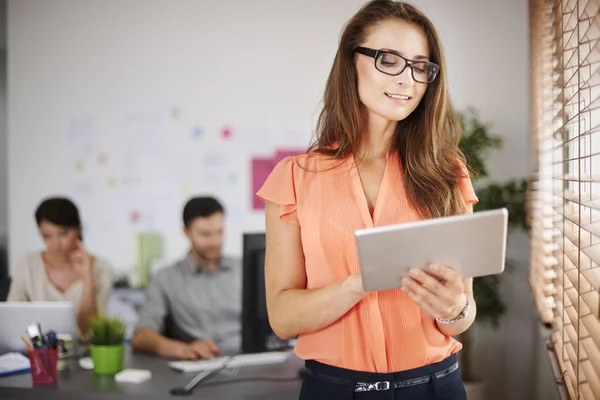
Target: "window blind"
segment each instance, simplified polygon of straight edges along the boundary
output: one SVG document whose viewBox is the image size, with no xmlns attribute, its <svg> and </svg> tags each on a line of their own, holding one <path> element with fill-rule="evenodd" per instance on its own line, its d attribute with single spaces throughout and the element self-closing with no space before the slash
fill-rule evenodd
<svg viewBox="0 0 600 400">
<path fill-rule="evenodd" d="M 530 0 L 531 127 L 533 156 L 536 169 L 529 199 L 531 230 L 531 255 L 530 284 L 541 321 L 552 326 L 551 341 L 569 396 L 575 399 L 600 399 L 600 0 Z"/>
</svg>

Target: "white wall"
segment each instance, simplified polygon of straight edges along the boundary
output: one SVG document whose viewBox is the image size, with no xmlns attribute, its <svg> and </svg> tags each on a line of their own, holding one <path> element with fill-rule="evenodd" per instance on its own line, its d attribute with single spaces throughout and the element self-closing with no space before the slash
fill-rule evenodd
<svg viewBox="0 0 600 400">
<path fill-rule="evenodd" d="M 524 0 L 491 1 L 461 0 L 444 1 L 430 0 L 417 0 L 412 3 L 418 6 L 435 22 L 444 45 L 449 68 L 449 83 L 451 95 L 456 106 L 459 111 L 471 106 L 478 109 L 483 120 L 491 124 L 493 131 L 504 138 L 504 145 L 502 151 L 494 153 L 489 158 L 490 180 L 502 180 L 514 177 L 522 177 L 529 173 L 527 160 L 529 155 L 528 140 L 529 92 L 528 67 L 528 1 Z"/>
<path fill-rule="evenodd" d="M 119 99 L 164 97 L 178 99 L 204 118 L 209 126 L 224 121 L 280 121 L 308 125 L 314 118 L 342 25 L 364 1 L 358 0 L 287 2 L 268 0 L 218 4 L 214 2 L 189 0 L 173 3 L 159 0 L 122 2 L 114 0 L 100 2 L 69 0 L 52 1 L 22 0 L 9 2 L 9 168 L 11 265 L 21 253 L 41 246 L 32 217 L 32 211 L 43 196 L 69 191 L 67 173 L 73 167 L 66 161 L 65 128 L 70 118 Z M 491 157 L 492 179 L 526 174 L 527 58 L 527 2 L 523 0 L 499 2 L 468 0 L 445 2 L 425 0 L 416 2 L 435 22 L 443 39 L 449 64 L 449 80 L 454 100 L 459 110 L 474 105 L 506 140 L 504 150 Z M 227 252 L 240 254 L 239 231 L 262 229 L 262 215 L 255 213 L 244 221 L 243 229 L 233 229 L 226 245 Z M 167 259 L 177 258 L 185 247 L 184 237 L 174 229 L 167 240 Z M 104 236 L 87 242 L 94 249 L 109 248 Z M 84 216 L 97 210 L 83 210 Z M 177 209 L 172 219 L 180 217 Z M 232 61 L 234 53 L 239 61 Z"/>
</svg>

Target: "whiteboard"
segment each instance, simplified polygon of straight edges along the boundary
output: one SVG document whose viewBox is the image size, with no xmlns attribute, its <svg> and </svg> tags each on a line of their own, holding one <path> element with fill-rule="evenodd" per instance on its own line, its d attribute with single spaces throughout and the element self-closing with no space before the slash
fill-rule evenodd
<svg viewBox="0 0 600 400">
<path fill-rule="evenodd" d="M 275 163 L 267 163 L 267 168 L 259 169 L 255 167 L 258 161 L 277 160 L 278 153 L 286 155 L 305 152 L 311 137 L 309 127 L 268 124 L 231 123 L 209 128 L 195 117 L 182 102 L 160 100 L 110 102 L 104 107 L 70 118 L 65 133 L 65 143 L 68 156 L 68 196 L 73 199 L 83 212 L 85 240 L 93 244 L 98 254 L 110 256 L 110 260 L 123 271 L 137 261 L 135 241 L 136 234 L 153 232 L 162 235 L 165 249 L 179 248 L 180 257 L 187 249 L 186 240 L 182 240 L 182 210 L 186 201 L 192 196 L 209 195 L 217 197 L 225 206 L 226 228 L 226 252 L 239 254 L 242 232 L 265 229 L 255 220 L 262 217 L 262 202 L 256 202 L 255 192 L 268 175 Z"/>
<path fill-rule="evenodd" d="M 157 0 L 87 2 L 60 0 L 58 4 L 35 0 L 10 3 L 9 110 L 9 221 L 11 268 L 23 253 L 43 248 L 33 216 L 36 205 L 47 195 L 66 195 L 73 198 L 81 210 L 87 249 L 111 262 L 119 274 L 126 274 L 135 259 L 135 235 L 140 232 L 160 232 L 163 236 L 164 266 L 184 256 L 189 244 L 182 231 L 182 208 L 191 195 L 216 195 L 226 207 L 225 254 L 241 257 L 243 232 L 264 232 L 264 211 L 256 208 L 252 198 L 252 159 L 275 157 L 279 151 L 306 149 L 309 143 L 341 27 L 363 2 L 316 3 L 307 9 L 303 4 L 269 1 L 228 4 L 192 0 L 175 3 Z M 315 20 L 315 8 L 320 22 L 307 31 L 306 20 Z"/>
</svg>

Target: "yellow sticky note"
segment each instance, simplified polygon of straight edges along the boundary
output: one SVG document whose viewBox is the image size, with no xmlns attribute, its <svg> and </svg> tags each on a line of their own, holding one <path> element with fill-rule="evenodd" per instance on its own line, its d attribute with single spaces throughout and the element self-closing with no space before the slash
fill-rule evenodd
<svg viewBox="0 0 600 400">
<path fill-rule="evenodd" d="M 85 168 L 85 163 L 83 161 L 79 160 L 77 160 L 75 164 L 75 168 L 77 172 L 82 173 Z"/>
<path fill-rule="evenodd" d="M 193 189 L 193 185 L 189 184 L 184 184 L 182 189 L 185 194 L 189 194 L 193 192 L 194 188 Z"/>
<path fill-rule="evenodd" d="M 107 186 L 110 188 L 115 188 L 117 186 L 117 182 L 115 178 L 109 178 L 107 181 Z"/>
</svg>

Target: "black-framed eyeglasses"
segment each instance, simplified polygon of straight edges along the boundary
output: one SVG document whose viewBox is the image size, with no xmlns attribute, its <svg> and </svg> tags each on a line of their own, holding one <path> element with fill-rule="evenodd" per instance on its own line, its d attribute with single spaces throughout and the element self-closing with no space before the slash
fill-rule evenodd
<svg viewBox="0 0 600 400">
<path fill-rule="evenodd" d="M 395 76 L 399 75 L 409 66 L 414 80 L 421 83 L 430 83 L 434 81 L 440 69 L 439 65 L 431 62 L 423 61 L 416 61 L 408 59 L 393 51 L 387 50 L 377 50 L 364 47 L 356 47 L 354 51 L 373 58 L 376 70 L 388 75 Z"/>
</svg>

